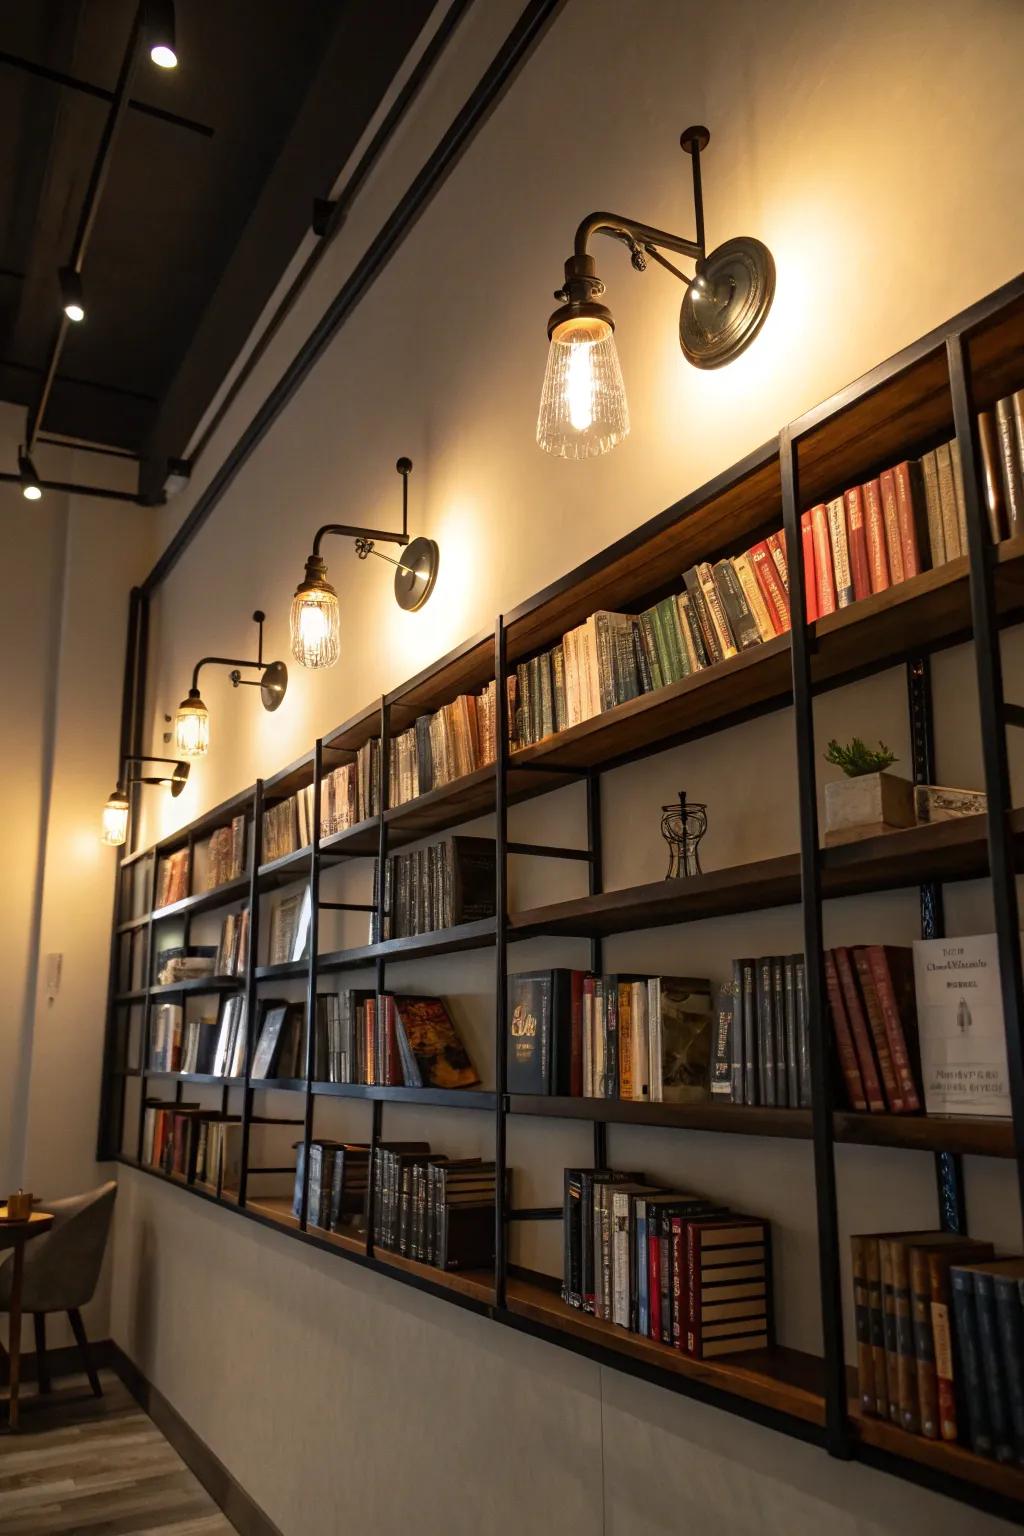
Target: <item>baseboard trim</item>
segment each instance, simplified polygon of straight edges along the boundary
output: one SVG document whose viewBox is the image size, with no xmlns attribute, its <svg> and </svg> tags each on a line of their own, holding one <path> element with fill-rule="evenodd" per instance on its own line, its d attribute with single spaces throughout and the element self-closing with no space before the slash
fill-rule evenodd
<svg viewBox="0 0 1024 1536">
<path fill-rule="evenodd" d="M 95 1346 L 98 1359 L 101 1349 L 106 1356 L 104 1363 L 114 1371 L 139 1405 L 150 1417 L 224 1514 L 242 1536 L 282 1536 L 282 1533 L 181 1415 L 114 1341 Z"/>
</svg>

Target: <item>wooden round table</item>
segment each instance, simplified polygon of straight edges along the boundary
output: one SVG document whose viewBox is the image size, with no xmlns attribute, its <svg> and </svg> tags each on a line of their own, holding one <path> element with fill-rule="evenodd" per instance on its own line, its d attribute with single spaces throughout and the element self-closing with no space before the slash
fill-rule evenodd
<svg viewBox="0 0 1024 1536">
<path fill-rule="evenodd" d="M 48 1231 L 53 1223 L 53 1216 L 44 1212 L 33 1212 L 26 1220 L 10 1222 L 6 1217 L 6 1207 L 0 1207 L 0 1250 L 10 1248 L 14 1250 L 11 1287 L 8 1310 L 9 1320 L 9 1395 L 8 1428 L 12 1432 L 18 1429 L 20 1366 L 21 1306 L 25 1244 L 30 1240 Z"/>
</svg>

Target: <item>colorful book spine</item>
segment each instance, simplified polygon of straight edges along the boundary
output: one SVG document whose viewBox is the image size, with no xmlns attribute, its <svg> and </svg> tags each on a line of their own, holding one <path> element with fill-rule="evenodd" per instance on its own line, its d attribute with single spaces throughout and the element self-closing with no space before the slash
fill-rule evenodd
<svg viewBox="0 0 1024 1536">
<path fill-rule="evenodd" d="M 876 593 L 887 589 L 891 584 L 880 483 L 877 478 L 862 485 L 864 516 L 864 527 L 871 592 Z"/>
<path fill-rule="evenodd" d="M 811 510 L 811 517 L 814 547 L 814 567 L 816 575 L 816 596 L 817 617 L 821 618 L 836 610 L 836 590 L 833 570 L 828 513 L 824 504 L 819 504 Z"/>
<path fill-rule="evenodd" d="M 872 589 L 869 566 L 866 533 L 864 523 L 864 505 L 862 488 L 858 486 L 845 491 L 843 497 L 846 519 L 850 568 L 855 600 L 859 601 L 871 595 Z"/>
<path fill-rule="evenodd" d="M 804 512 L 801 516 L 801 542 L 805 595 L 805 611 L 807 624 L 814 623 L 818 617 L 817 596 L 817 580 L 812 512 Z"/>
<path fill-rule="evenodd" d="M 890 469 L 883 472 L 879 478 L 882 512 L 891 584 L 896 585 L 903 582 L 905 575 L 897 496 L 894 471 Z"/>
<path fill-rule="evenodd" d="M 854 600 L 854 589 L 850 563 L 845 511 L 842 496 L 833 499 L 827 505 L 828 526 L 835 584 L 836 603 L 839 608 L 849 606 Z"/>
</svg>

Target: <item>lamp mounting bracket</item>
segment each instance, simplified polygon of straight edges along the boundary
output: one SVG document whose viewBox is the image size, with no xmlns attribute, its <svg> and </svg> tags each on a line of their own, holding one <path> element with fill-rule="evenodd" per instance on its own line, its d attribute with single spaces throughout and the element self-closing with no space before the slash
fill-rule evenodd
<svg viewBox="0 0 1024 1536">
<path fill-rule="evenodd" d="M 700 368 L 716 368 L 734 359 L 751 341 L 761 328 L 775 293 L 775 265 L 768 248 L 752 237 L 736 237 L 708 253 L 706 248 L 700 155 L 710 141 L 710 131 L 702 125 L 691 125 L 680 136 L 681 149 L 691 156 L 695 229 L 693 240 L 613 212 L 597 211 L 585 216 L 576 229 L 573 254 L 565 263 L 565 284 L 555 295 L 564 307 L 549 319 L 548 336 L 559 323 L 574 316 L 596 315 L 612 324 L 610 313 L 595 301 L 605 290 L 588 247 L 593 236 L 601 234 L 626 244 L 634 270 L 645 271 L 648 256 L 686 285 L 679 321 L 680 345 L 689 362 Z M 695 260 L 695 275 L 691 279 L 663 254 L 666 250 Z"/>
<path fill-rule="evenodd" d="M 395 468 L 402 478 L 402 531 L 398 532 L 367 528 L 355 525 L 327 524 L 320 527 L 315 534 L 312 547 L 312 559 L 321 560 L 320 549 L 321 541 L 327 534 L 351 537 L 355 540 L 357 556 L 362 559 L 373 550 L 373 542 L 379 540 L 404 546 L 409 543 L 408 526 L 408 479 L 413 467 L 411 459 L 403 456 L 397 460 Z M 364 550 L 360 545 L 369 545 Z"/>
<path fill-rule="evenodd" d="M 262 610 L 255 610 L 251 616 L 258 629 L 257 656 L 256 660 L 215 656 L 202 657 L 193 668 L 190 696 L 199 697 L 198 681 L 200 671 L 205 665 L 225 666 L 232 668 L 229 677 L 233 687 L 245 684 L 260 687 L 264 708 L 270 711 L 275 710 L 284 698 L 287 686 L 287 669 L 285 664 L 279 661 L 265 663 L 263 656 L 263 627 L 266 615 Z M 261 676 L 254 679 L 243 678 L 240 673 L 242 668 L 258 670 Z"/>
<path fill-rule="evenodd" d="M 182 793 L 189 776 L 189 765 L 186 761 L 158 756 L 130 754 L 123 757 L 117 785 L 118 792 L 124 793 L 127 787 L 136 783 L 151 785 L 170 784 L 172 796 L 176 798 Z M 140 768 L 144 764 L 159 764 L 170 765 L 172 772 L 159 773 L 129 772 L 130 767 Z"/>
</svg>

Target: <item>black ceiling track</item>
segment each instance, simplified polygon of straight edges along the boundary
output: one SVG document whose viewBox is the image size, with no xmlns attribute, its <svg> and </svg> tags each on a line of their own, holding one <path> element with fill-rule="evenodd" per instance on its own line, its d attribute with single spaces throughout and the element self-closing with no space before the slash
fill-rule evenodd
<svg viewBox="0 0 1024 1536">
<path fill-rule="evenodd" d="M 263 438 L 309 374 L 314 365 L 389 262 L 501 98 L 566 0 L 530 0 L 469 98 L 292 361 L 243 432 L 143 583 L 144 592 L 153 592 L 170 573 Z"/>
</svg>

